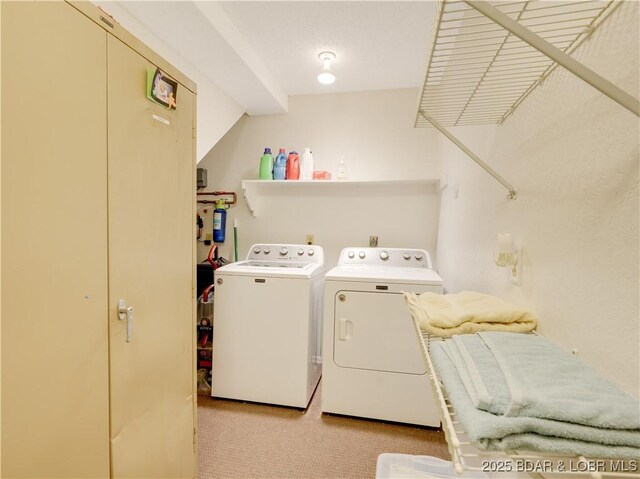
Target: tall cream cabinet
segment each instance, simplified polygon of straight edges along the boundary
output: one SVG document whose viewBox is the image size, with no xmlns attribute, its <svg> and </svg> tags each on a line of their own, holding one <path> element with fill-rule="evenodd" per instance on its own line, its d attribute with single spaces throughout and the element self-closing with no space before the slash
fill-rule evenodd
<svg viewBox="0 0 640 479">
<path fill-rule="evenodd" d="M 1 7 L 1 349 L 1 476 L 51 478 L 156 478 L 195 477 L 194 282 L 194 253 L 195 85 L 91 4 L 55 2 L 1 2 Z M 158 67 L 178 81 L 177 109 L 170 110 L 146 98 L 147 69 Z"/>
</svg>

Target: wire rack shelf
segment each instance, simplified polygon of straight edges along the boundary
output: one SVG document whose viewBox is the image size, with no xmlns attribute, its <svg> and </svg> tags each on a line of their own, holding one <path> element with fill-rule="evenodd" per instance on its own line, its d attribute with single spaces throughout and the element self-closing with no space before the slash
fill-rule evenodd
<svg viewBox="0 0 640 479">
<path fill-rule="evenodd" d="M 416 320 L 412 319 L 426 366 L 429 379 L 431 383 L 436 405 L 440 411 L 442 426 L 451 456 L 455 471 L 459 474 L 469 471 L 488 473 L 490 477 L 503 478 L 531 478 L 542 479 L 565 478 L 588 478 L 592 479 L 627 478 L 640 479 L 640 474 L 634 471 L 606 469 L 606 465 L 612 465 L 611 461 L 579 456 L 570 457 L 565 455 L 524 451 L 479 451 L 468 437 L 463 426 L 457 419 L 455 410 L 439 377 L 429 354 L 430 344 L 441 339 L 429 335 L 421 330 Z"/>
<path fill-rule="evenodd" d="M 415 121 L 415 127 L 434 126 L 422 113 L 426 113 L 444 127 L 502 123 L 518 106 L 558 65 L 554 60 L 498 24 L 462 0 L 440 0 L 436 14 L 435 27 L 429 51 L 425 77 Z M 614 0 L 560 1 L 536 0 L 517 1 L 492 1 L 487 3 L 566 54 L 573 52 L 622 2 Z"/>
</svg>

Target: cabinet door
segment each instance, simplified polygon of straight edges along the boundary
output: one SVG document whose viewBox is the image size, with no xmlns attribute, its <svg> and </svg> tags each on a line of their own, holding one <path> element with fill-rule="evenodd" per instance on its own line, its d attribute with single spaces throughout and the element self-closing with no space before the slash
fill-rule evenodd
<svg viewBox="0 0 640 479">
<path fill-rule="evenodd" d="M 177 110 L 170 110 L 147 99 L 145 92 L 147 69 L 156 67 L 116 38 L 108 37 L 108 138 L 109 294 L 112 476 L 117 478 L 170 477 L 193 477 L 195 462 L 194 439 L 194 339 L 195 323 L 193 290 L 194 208 L 195 201 L 193 133 L 194 95 L 181 85 L 177 91 Z M 134 313 L 131 337 L 128 343 L 126 321 L 118 318 L 117 309 L 119 300 L 124 300 Z"/>
<path fill-rule="evenodd" d="M 2 172 L 2 253 L 2 348 L 2 459 L 1 477 L 109 477 L 107 267 L 106 32 L 65 2 L 0 2 L 2 13 Z"/>
</svg>

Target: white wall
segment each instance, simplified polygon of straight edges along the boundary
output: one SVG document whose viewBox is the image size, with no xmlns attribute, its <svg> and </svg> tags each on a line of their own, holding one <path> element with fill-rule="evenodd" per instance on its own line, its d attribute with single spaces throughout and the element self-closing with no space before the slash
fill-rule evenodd
<svg viewBox="0 0 640 479">
<path fill-rule="evenodd" d="M 227 242 L 220 248 L 224 257 L 232 258 L 232 226 L 234 217 L 239 220 L 239 250 L 242 258 L 254 242 L 277 242 L 304 243 L 307 234 L 315 234 L 315 243 L 324 247 L 328 264 L 334 264 L 342 247 L 353 245 L 368 245 L 369 234 L 379 235 L 380 246 L 426 248 L 435 256 L 439 200 L 439 194 L 430 193 L 423 187 L 365 186 L 328 185 L 324 188 L 297 186 L 294 193 L 276 193 L 266 197 L 259 217 L 252 218 L 241 194 L 241 179 L 257 179 L 260 155 L 267 146 L 277 153 L 279 147 L 300 152 L 308 145 L 313 151 L 316 170 L 327 170 L 335 177 L 339 155 L 345 155 L 349 179 L 358 180 L 427 178 L 439 176 L 437 132 L 427 130 L 417 130 L 412 127 L 418 90 L 403 89 L 371 92 L 314 95 L 289 97 L 289 114 L 254 117 L 244 116 L 211 151 L 200 165 L 209 171 L 209 190 L 233 190 L 239 193 L 239 203 L 228 211 Z M 211 231 L 211 208 L 208 208 L 206 230 Z M 203 259 L 208 248 L 200 244 L 199 258 Z"/>
<path fill-rule="evenodd" d="M 224 134 L 231 128 L 244 112 L 243 108 L 227 95 L 199 70 L 136 19 L 117 2 L 111 1 L 95 1 L 91 2 L 99 6 L 116 19 L 122 26 L 155 51 L 197 84 L 197 146 L 196 159 L 199 163 L 203 158 Z"/>
<path fill-rule="evenodd" d="M 531 307 L 539 317 L 541 332 L 567 349 L 577 348 L 585 360 L 632 394 L 639 395 L 639 327 L 638 154 L 639 118 L 559 67 L 516 111 L 501 127 L 459 128 L 455 132 L 516 187 L 520 198 L 508 202 L 503 188 L 453 146 L 449 146 L 443 166 L 449 185 L 443 192 L 438 243 L 438 261 L 447 289 L 452 292 L 470 289 L 491 293 Z M 625 2 L 573 56 L 635 96 L 639 93 L 638 77 L 638 2 Z M 491 257 L 495 234 L 507 230 L 524 249 L 522 288 L 509 283 L 509 272 L 493 265 Z M 459 197 L 454 199 L 454 185 L 459 185 Z"/>
</svg>

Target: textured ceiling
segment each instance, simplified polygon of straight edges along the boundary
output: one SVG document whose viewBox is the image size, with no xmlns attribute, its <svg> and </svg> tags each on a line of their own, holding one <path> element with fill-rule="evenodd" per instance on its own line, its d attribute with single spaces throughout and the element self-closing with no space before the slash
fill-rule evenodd
<svg viewBox="0 0 640 479">
<path fill-rule="evenodd" d="M 436 5 L 434 1 L 394 2 L 321 2 L 300 1 L 296 2 L 222 2 L 221 6 L 235 25 L 289 95 L 415 87 L 421 84 Z M 315 79 L 323 66 L 317 56 L 323 50 L 333 50 L 338 56 L 331 66 L 338 80 L 331 86 L 323 86 Z"/>
<path fill-rule="evenodd" d="M 136 1 L 125 0 L 116 2 L 140 23 L 215 83 L 250 114 L 269 114 L 286 112 L 288 95 L 294 95 L 417 87 L 421 84 L 436 5 L 435 1 L 395 1 L 379 2 L 307 1 L 285 2 Z M 315 78 L 323 66 L 317 54 L 325 50 L 333 50 L 338 56 L 331 66 L 338 80 L 332 85 L 320 85 Z M 96 1 L 109 11 L 110 1 Z"/>
</svg>

